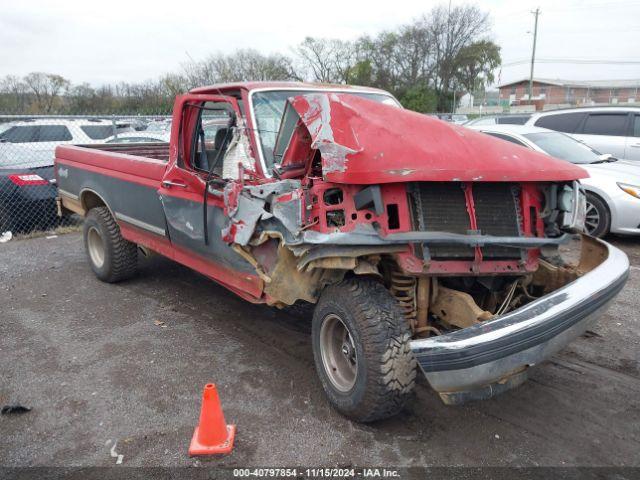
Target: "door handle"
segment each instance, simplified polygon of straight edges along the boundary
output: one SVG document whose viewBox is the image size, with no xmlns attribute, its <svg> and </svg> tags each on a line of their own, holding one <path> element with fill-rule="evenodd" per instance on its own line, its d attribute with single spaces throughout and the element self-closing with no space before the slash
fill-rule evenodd
<svg viewBox="0 0 640 480">
<path fill-rule="evenodd" d="M 162 186 L 166 188 L 178 187 L 181 188 L 185 188 L 188 186 L 185 184 L 180 182 L 176 182 L 167 180 L 163 180 L 162 182 Z"/>
<path fill-rule="evenodd" d="M 638 144 L 632 144 L 631 147 L 638 148 L 640 148 L 640 143 L 636 143 Z"/>
</svg>

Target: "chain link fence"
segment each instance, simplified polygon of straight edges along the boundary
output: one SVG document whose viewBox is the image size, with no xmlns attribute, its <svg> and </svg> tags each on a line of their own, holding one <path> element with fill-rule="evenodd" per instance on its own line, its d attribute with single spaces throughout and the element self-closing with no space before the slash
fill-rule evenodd
<svg viewBox="0 0 640 480">
<path fill-rule="evenodd" d="M 23 234 L 79 225 L 81 219 L 76 215 L 58 216 L 56 200 L 57 190 L 54 168 L 55 149 L 59 145 L 77 145 L 111 143 L 133 143 L 169 141 L 171 122 L 171 116 L 14 116 L 0 115 L 0 236 Z"/>
</svg>

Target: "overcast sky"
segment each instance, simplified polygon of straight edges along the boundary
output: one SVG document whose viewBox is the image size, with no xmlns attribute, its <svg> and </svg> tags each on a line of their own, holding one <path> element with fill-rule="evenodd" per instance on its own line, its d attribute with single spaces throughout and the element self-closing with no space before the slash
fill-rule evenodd
<svg viewBox="0 0 640 480">
<path fill-rule="evenodd" d="M 395 0 L 383 2 L 332 0 L 317 2 L 253 0 L 219 2 L 200 0 L 181 2 L 120 0 L 84 1 L 0 0 L 0 76 L 42 71 L 61 74 L 76 83 L 87 82 L 96 85 L 120 81 L 142 81 L 170 71 L 179 71 L 182 64 L 192 58 L 198 61 L 214 51 L 230 52 L 237 48 L 254 48 L 264 53 L 277 52 L 290 54 L 292 47 L 308 36 L 354 39 L 364 33 L 371 34 L 409 22 L 442 1 Z M 503 64 L 531 58 L 533 16 L 530 11 L 540 6 L 537 57 L 597 60 L 640 60 L 640 1 L 624 0 L 486 0 L 474 2 L 490 13 L 493 25 L 492 39 L 502 47 Z M 536 76 L 582 80 L 595 79 L 640 78 L 640 65 L 580 65 L 536 63 Z M 529 64 L 502 67 L 499 80 L 503 82 L 528 76 Z M 468 2 L 452 0 L 454 5 Z"/>
</svg>

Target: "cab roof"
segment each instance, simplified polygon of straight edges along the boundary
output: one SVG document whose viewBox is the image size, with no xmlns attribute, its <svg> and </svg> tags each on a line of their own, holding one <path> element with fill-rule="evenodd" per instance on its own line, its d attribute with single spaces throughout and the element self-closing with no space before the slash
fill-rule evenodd
<svg viewBox="0 0 640 480">
<path fill-rule="evenodd" d="M 215 84 L 214 85 L 199 87 L 190 90 L 190 93 L 201 94 L 210 94 L 223 93 L 226 91 L 243 89 L 248 91 L 260 89 L 306 88 L 316 90 L 320 89 L 335 90 L 346 90 L 367 91 L 391 95 L 386 91 L 381 89 L 341 84 L 331 84 L 302 82 L 280 81 L 254 81 L 252 82 L 239 82 Z"/>
</svg>

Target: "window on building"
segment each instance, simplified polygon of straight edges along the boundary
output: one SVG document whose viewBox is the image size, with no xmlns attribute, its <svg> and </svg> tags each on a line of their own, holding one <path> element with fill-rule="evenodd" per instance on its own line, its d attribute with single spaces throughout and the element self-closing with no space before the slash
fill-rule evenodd
<svg viewBox="0 0 640 480">
<path fill-rule="evenodd" d="M 516 87 L 515 85 L 511 87 L 510 93 L 513 95 L 517 94 L 516 93 Z"/>
</svg>

